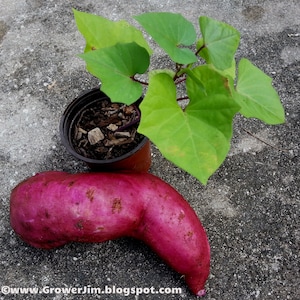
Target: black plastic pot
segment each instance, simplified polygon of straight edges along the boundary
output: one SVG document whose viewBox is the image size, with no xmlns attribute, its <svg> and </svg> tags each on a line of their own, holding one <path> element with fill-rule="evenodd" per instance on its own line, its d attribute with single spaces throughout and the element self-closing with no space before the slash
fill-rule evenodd
<svg viewBox="0 0 300 300">
<path fill-rule="evenodd" d="M 72 133 L 77 122 L 83 110 L 92 105 L 97 101 L 109 100 L 108 96 L 104 93 L 98 87 L 83 93 L 73 100 L 67 107 L 62 116 L 60 123 L 60 133 L 62 142 L 66 148 L 73 156 L 87 164 L 93 171 L 111 171 L 134 172 L 146 172 L 149 170 L 151 163 L 151 157 L 150 142 L 145 136 L 138 145 L 131 151 L 119 157 L 111 159 L 101 160 L 89 158 L 77 153 L 72 143 Z"/>
</svg>

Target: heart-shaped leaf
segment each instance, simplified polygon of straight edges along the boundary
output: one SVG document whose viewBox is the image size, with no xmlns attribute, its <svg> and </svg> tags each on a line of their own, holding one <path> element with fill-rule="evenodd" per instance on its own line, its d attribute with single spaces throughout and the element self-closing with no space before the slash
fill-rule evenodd
<svg viewBox="0 0 300 300">
<path fill-rule="evenodd" d="M 223 95 L 210 95 L 198 101 L 194 101 L 189 104 L 183 112 L 176 99 L 176 87 L 171 77 L 168 74 L 160 73 L 155 75 L 151 76 L 148 91 L 140 107 L 142 115 L 138 131 L 147 136 L 153 141 L 165 157 L 200 180 L 204 184 L 224 160 L 229 150 L 232 131 L 232 119 L 234 114 L 238 109 L 236 105 L 233 101 L 228 101 L 228 97 Z"/>
<path fill-rule="evenodd" d="M 241 59 L 238 68 L 238 80 L 236 88 L 237 93 L 234 95 L 235 99 L 241 107 L 240 113 L 249 118 L 251 117 L 257 118 L 268 124 L 280 124 L 285 121 L 284 110 L 280 101 L 280 99 L 276 91 L 272 85 L 272 79 L 246 59 Z"/>
<path fill-rule="evenodd" d="M 188 64 L 196 62 L 197 58 L 193 52 L 189 49 L 180 47 L 181 46 L 190 46 L 195 42 L 196 38 L 196 32 L 192 23 L 187 20 L 180 14 L 171 13 L 165 12 L 152 12 L 150 13 L 145 13 L 134 17 L 153 38 L 166 52 L 174 62 L 181 64 Z"/>
<path fill-rule="evenodd" d="M 79 30 L 84 37 L 86 41 L 86 45 L 85 52 L 89 51 L 103 48 L 110 47 L 118 43 L 129 43 L 134 42 L 145 48 L 151 55 L 152 51 L 144 38 L 141 31 L 131 25 L 127 22 L 123 20 L 119 21 L 112 21 L 101 16 L 96 15 L 80 11 L 73 9 L 73 11 L 76 23 Z"/>
<path fill-rule="evenodd" d="M 226 96 L 231 96 L 230 83 L 228 79 L 220 74 L 220 72 L 214 69 L 212 65 L 201 65 L 191 70 L 186 74 L 188 74 L 186 82 L 186 86 L 188 95 L 191 101 L 202 101 L 200 100 L 207 96 L 210 95 L 222 94 Z"/>
<path fill-rule="evenodd" d="M 215 20 L 211 18 L 202 16 L 199 20 L 200 27 L 203 38 L 198 41 L 197 47 L 198 49 L 203 48 L 200 52 L 200 56 L 204 58 L 208 64 L 213 64 L 217 69 L 224 70 L 232 67 L 234 56 L 239 44 L 240 36 L 239 32 L 231 26 L 225 23 Z"/>
<path fill-rule="evenodd" d="M 235 59 L 233 59 L 232 64 L 230 68 L 224 70 L 216 69 L 214 65 L 212 64 L 210 64 L 211 67 L 223 76 L 225 77 L 229 77 L 233 79 L 231 80 L 235 80 L 236 76 L 236 63 Z"/>
<path fill-rule="evenodd" d="M 146 49 L 135 43 L 130 43 L 126 44 L 117 44 L 111 47 L 98 49 L 99 50 L 92 51 L 79 55 L 86 62 L 88 71 L 101 80 L 101 88 L 110 98 L 114 102 L 121 102 L 129 105 L 136 101 L 142 94 L 143 90 L 141 84 L 133 80 L 132 77 L 136 74 L 142 74 L 147 70 L 150 62 L 150 58 Z"/>
</svg>

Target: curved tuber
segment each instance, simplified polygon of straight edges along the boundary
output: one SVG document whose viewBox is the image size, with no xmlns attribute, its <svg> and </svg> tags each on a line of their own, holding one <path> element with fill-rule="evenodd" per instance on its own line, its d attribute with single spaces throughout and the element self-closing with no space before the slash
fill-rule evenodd
<svg viewBox="0 0 300 300">
<path fill-rule="evenodd" d="M 27 179 L 13 189 L 10 200 L 10 211 L 11 225 L 15 232 L 26 242 L 35 247 L 47 249 L 58 247 L 70 242 L 101 242 L 126 236 L 140 239 L 150 246 L 157 254 L 179 273 L 184 275 L 185 280 L 192 292 L 200 296 L 205 293 L 204 286 L 209 273 L 210 255 L 209 243 L 204 229 L 194 211 L 183 197 L 168 184 L 151 174 L 129 174 L 95 173 L 70 174 L 63 172 L 52 171 L 40 173 Z"/>
</svg>

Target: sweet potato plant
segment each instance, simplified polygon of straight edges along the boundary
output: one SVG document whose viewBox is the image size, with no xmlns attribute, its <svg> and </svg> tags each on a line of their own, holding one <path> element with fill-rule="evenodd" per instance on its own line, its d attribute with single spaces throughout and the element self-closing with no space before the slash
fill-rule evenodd
<svg viewBox="0 0 300 300">
<path fill-rule="evenodd" d="M 133 17 L 157 44 L 161 47 L 169 59 L 168 66 L 161 66 L 161 70 L 150 64 L 153 52 L 141 30 L 125 21 L 112 21 L 104 17 L 74 10 L 77 27 L 87 41 L 84 53 L 79 55 L 86 63 L 87 70 L 101 81 L 101 90 L 109 96 L 112 101 L 130 104 L 135 101 L 145 92 L 145 96 L 140 106 L 141 118 L 138 131 L 150 139 L 167 159 L 194 176 L 205 184 L 210 176 L 218 169 L 228 154 L 233 131 L 232 124 L 234 116 L 238 113 L 247 118 L 256 118 L 268 124 L 279 124 L 284 122 L 284 111 L 277 93 L 272 84 L 272 79 L 245 57 L 236 62 L 235 56 L 240 40 L 240 34 L 238 30 L 227 24 L 205 16 L 199 17 L 200 37 L 193 24 L 180 14 L 161 12 L 144 13 Z M 178 94 L 178 87 L 185 92 L 184 96 Z M 181 104 L 183 99 L 187 104 Z"/>
</svg>

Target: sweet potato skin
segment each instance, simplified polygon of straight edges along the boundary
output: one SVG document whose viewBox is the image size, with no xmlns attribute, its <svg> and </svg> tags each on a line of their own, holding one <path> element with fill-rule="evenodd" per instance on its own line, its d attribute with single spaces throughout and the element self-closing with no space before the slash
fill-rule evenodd
<svg viewBox="0 0 300 300">
<path fill-rule="evenodd" d="M 194 211 L 183 197 L 169 185 L 157 177 L 148 173 L 138 174 L 93 173 L 70 174 L 56 171 L 50 171 L 37 174 L 22 182 L 12 190 L 10 201 L 10 215 L 11 225 L 15 232 L 26 242 L 35 247 L 49 249 L 61 246 L 69 242 L 101 242 L 126 236 L 140 239 L 150 246 L 157 254 L 179 273 L 184 275 L 185 280 L 192 292 L 200 296 L 204 294 L 204 286 L 209 274 L 210 256 L 209 243 L 204 228 Z"/>
</svg>

